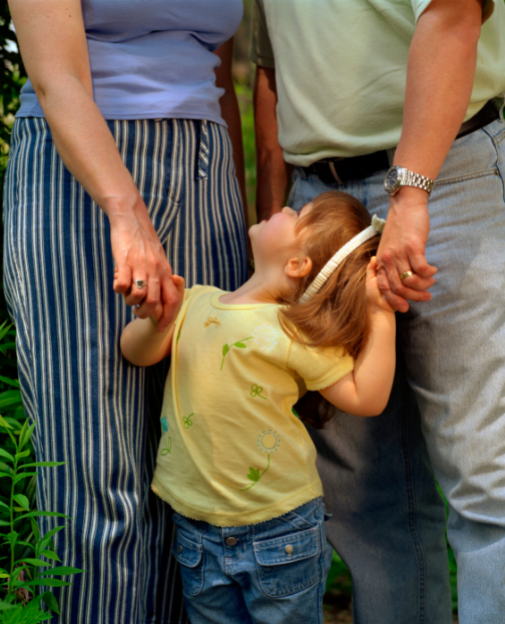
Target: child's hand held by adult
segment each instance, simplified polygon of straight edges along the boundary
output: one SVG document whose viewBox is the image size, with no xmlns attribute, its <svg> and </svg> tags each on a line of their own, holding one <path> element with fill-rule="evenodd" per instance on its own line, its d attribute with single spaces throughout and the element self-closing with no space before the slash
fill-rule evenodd
<svg viewBox="0 0 505 624">
<path fill-rule="evenodd" d="M 366 295 L 372 312 L 377 311 L 384 311 L 394 313 L 395 311 L 381 291 L 378 284 L 377 269 L 377 260 L 376 256 L 373 256 L 370 261 L 367 267 L 366 280 Z"/>
</svg>

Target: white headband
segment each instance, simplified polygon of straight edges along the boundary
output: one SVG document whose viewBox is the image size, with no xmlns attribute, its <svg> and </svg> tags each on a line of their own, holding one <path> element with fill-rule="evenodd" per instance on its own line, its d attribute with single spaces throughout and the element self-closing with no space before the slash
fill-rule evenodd
<svg viewBox="0 0 505 624">
<path fill-rule="evenodd" d="M 374 215 L 372 219 L 372 224 L 350 240 L 342 247 L 335 254 L 326 264 L 307 288 L 299 300 L 299 303 L 304 303 L 311 299 L 320 289 L 333 272 L 343 261 L 348 255 L 365 242 L 376 235 L 382 233 L 385 225 L 385 220 Z"/>
</svg>

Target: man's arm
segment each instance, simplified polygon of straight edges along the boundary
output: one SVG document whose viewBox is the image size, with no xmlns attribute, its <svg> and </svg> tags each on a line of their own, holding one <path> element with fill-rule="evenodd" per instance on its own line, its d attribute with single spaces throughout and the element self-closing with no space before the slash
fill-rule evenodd
<svg viewBox="0 0 505 624">
<path fill-rule="evenodd" d="M 228 130 L 233 148 L 233 155 L 237 177 L 240 188 L 245 216 L 246 226 L 248 222 L 247 202 L 245 188 L 245 173 L 241 121 L 239 109 L 232 76 L 233 37 L 216 49 L 215 54 L 221 59 L 221 65 L 216 70 L 216 85 L 226 90 L 220 100 L 221 114 L 228 126 Z"/>
<path fill-rule="evenodd" d="M 471 95 L 475 69 L 482 17 L 482 0 L 433 0 L 420 18 L 410 47 L 402 133 L 396 152 L 394 163 L 432 179 L 436 178 L 463 121 Z M 379 284 L 390 304 L 402 313 L 408 309 L 407 299 L 415 301 L 428 301 L 432 296 L 425 290 L 433 284 L 436 268 L 428 265 L 424 253 L 429 231 L 429 221 L 426 192 L 412 187 L 404 187 L 391 199 L 387 221 L 378 252 Z M 411 269 L 415 275 L 402 281 L 398 275 Z"/>
<path fill-rule="evenodd" d="M 278 127 L 276 115 L 277 94 L 275 80 L 275 69 L 257 66 L 255 77 L 253 98 L 255 122 L 256 155 L 257 177 L 256 204 L 258 221 L 269 218 L 273 213 L 278 212 L 284 207 L 292 168 L 284 160 L 282 150 L 278 141 Z"/>
</svg>

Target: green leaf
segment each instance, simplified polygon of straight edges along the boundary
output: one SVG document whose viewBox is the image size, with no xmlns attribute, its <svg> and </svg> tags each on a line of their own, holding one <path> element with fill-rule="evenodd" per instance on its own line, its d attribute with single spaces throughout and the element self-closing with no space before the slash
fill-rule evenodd
<svg viewBox="0 0 505 624">
<path fill-rule="evenodd" d="M 0 414 L 0 426 L 2 426 L 8 429 L 12 429 L 13 428 Z"/>
<path fill-rule="evenodd" d="M 32 453 L 31 452 L 30 450 L 25 450 L 27 451 L 20 452 L 15 455 L 15 459 L 18 460 L 28 456 Z"/>
<path fill-rule="evenodd" d="M 19 389 L 20 388 L 20 384 L 19 380 L 15 379 L 11 379 L 0 375 L 0 381 L 8 385 L 11 385 Z"/>
<path fill-rule="evenodd" d="M 67 463 L 68 462 L 58 462 L 48 461 L 45 461 L 41 462 L 36 462 L 25 464 L 24 463 L 23 468 L 40 467 L 55 467 L 63 465 Z"/>
<path fill-rule="evenodd" d="M 0 610 L 6 610 L 15 608 L 17 606 L 14 604 L 10 604 L 4 601 L 0 601 Z"/>
<path fill-rule="evenodd" d="M 249 472 L 247 476 L 248 479 L 254 482 L 258 482 L 260 478 L 260 470 L 252 467 L 249 467 Z"/>
<path fill-rule="evenodd" d="M 225 357 L 229 350 L 229 348 L 228 344 L 226 344 L 223 346 L 222 353 L 223 357 Z"/>
<path fill-rule="evenodd" d="M 0 478 L 4 477 L 13 478 L 11 474 L 6 473 L 2 472 L 0 472 Z"/>
<path fill-rule="evenodd" d="M 0 507 L 2 507 L 8 509 L 10 512 L 10 506 L 6 504 L 1 501 L 0 502 Z"/>
<path fill-rule="evenodd" d="M 9 460 L 14 463 L 14 457 L 9 453 L 3 449 L 0 448 L 0 456 L 5 458 Z"/>
<path fill-rule="evenodd" d="M 56 533 L 65 528 L 65 525 L 61 525 L 63 526 L 58 526 L 54 528 L 45 534 L 40 541 L 40 546 L 41 550 L 45 549 L 49 544 L 51 542 L 52 538 Z"/>
<path fill-rule="evenodd" d="M 6 521 L 0 520 L 0 526 L 10 526 L 11 523 Z"/>
<path fill-rule="evenodd" d="M 39 554 L 41 555 L 39 556 L 43 556 L 51 560 L 61 562 L 61 560 L 56 553 L 50 550 L 45 550 Z"/>
<path fill-rule="evenodd" d="M 11 390 L 0 393 L 0 409 L 2 409 L 9 406 L 18 404 L 22 404 L 21 395 L 20 390 Z"/>
<path fill-rule="evenodd" d="M 50 517 L 61 517 L 70 520 L 70 517 L 63 514 L 57 512 L 43 511 L 35 511 L 28 513 L 18 517 L 15 520 L 16 523 L 20 520 L 31 517 L 43 517 L 41 516 Z"/>
<path fill-rule="evenodd" d="M 247 345 L 241 342 L 238 342 L 233 345 L 239 348 L 247 348 Z"/>
<path fill-rule="evenodd" d="M 35 472 L 29 472 L 27 473 L 20 473 L 15 477 L 14 478 L 14 484 L 18 483 L 21 480 L 30 477 L 35 476 L 39 473 Z M 0 473 L 0 477 L 1 477 L 3 473 Z M 10 475 L 5 475 L 8 476 L 12 476 Z"/>
<path fill-rule="evenodd" d="M 60 616 L 60 612 L 58 603 L 54 595 L 50 592 L 46 592 L 40 596 L 41 600 L 45 603 L 47 607 Z"/>
<path fill-rule="evenodd" d="M 40 559 L 30 558 L 24 558 L 19 560 L 15 563 L 18 563 L 23 562 L 33 566 L 44 566 L 46 567 L 51 565 L 51 564 L 47 562 Z"/>
<path fill-rule="evenodd" d="M 18 589 L 34 586 L 40 586 L 57 587 L 68 586 L 72 583 L 63 581 L 56 579 L 46 578 L 44 579 L 38 579 L 25 582 L 17 581 L 11 584 Z"/>
<path fill-rule="evenodd" d="M 65 566 L 60 567 L 52 568 L 53 569 L 41 571 L 39 575 L 51 575 L 51 576 L 55 575 L 59 576 L 63 575 L 76 574 L 84 572 L 84 570 L 76 568 Z"/>
<path fill-rule="evenodd" d="M 26 496 L 22 494 L 17 494 L 12 497 L 18 504 L 19 504 L 22 509 L 22 510 L 29 511 L 30 509 L 29 502 Z"/>
<path fill-rule="evenodd" d="M 35 423 L 34 422 L 27 430 L 21 442 L 20 443 L 20 448 L 23 448 L 29 441 L 30 440 L 33 433 L 35 427 Z"/>
</svg>

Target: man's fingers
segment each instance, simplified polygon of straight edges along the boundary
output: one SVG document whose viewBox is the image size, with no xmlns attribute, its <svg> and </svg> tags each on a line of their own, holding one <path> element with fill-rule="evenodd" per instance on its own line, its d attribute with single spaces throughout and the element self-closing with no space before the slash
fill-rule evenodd
<svg viewBox="0 0 505 624">
<path fill-rule="evenodd" d="M 393 309 L 400 312 L 404 312 L 408 311 L 409 307 L 408 303 L 405 298 L 395 294 L 391 289 L 386 271 L 382 266 L 377 272 L 377 277 L 378 285 L 382 295 Z"/>
</svg>

